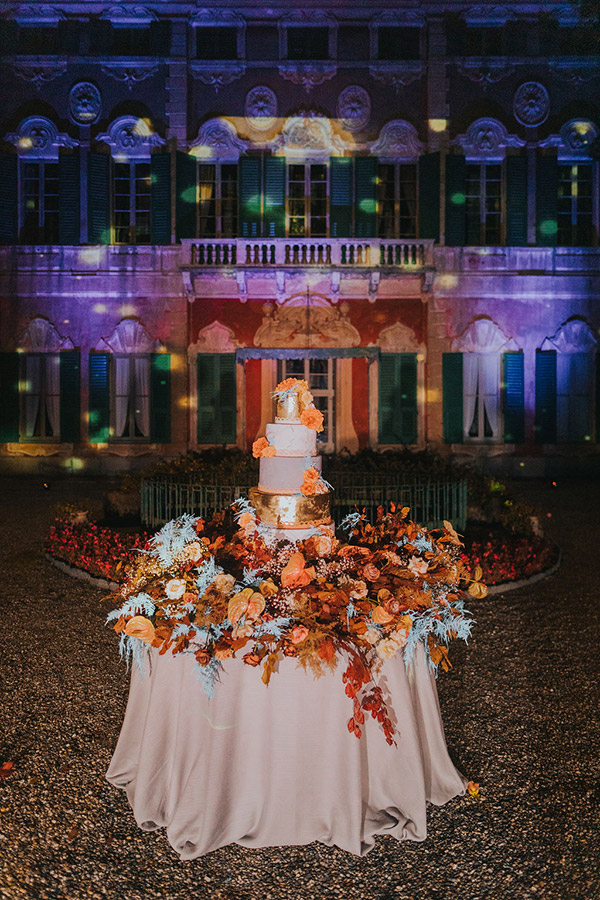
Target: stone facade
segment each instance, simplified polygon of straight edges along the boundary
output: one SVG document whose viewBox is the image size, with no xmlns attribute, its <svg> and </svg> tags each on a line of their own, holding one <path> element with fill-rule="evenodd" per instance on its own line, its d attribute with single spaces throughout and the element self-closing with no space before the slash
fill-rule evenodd
<svg viewBox="0 0 600 900">
<path fill-rule="evenodd" d="M 600 326 L 599 47 L 588 42 L 572 8 L 561 2 L 462 5 L 451 2 L 320 3 L 299 9 L 286 1 L 269 10 L 250 0 L 204 7 L 190 3 L 106 4 L 65 0 L 54 6 L 33 2 L 6 12 L 0 67 L 2 81 L 0 171 L 0 466 L 30 471 L 41 465 L 111 471 L 214 444 L 249 446 L 273 415 L 268 393 L 288 373 L 308 377 L 327 421 L 323 450 L 412 446 L 474 457 L 506 472 L 540 474 L 549 460 L 595 459 L 600 438 L 600 387 L 597 342 Z"/>
</svg>

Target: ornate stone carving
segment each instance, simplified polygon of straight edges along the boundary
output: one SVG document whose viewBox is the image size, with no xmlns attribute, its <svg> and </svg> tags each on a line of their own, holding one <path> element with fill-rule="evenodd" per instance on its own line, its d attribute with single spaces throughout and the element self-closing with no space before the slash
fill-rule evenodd
<svg viewBox="0 0 600 900">
<path fill-rule="evenodd" d="M 571 61 L 567 64 L 557 61 L 552 63 L 552 71 L 555 75 L 572 84 L 579 85 L 600 77 L 600 70 L 597 66 L 591 65 L 587 61 L 582 65 L 574 66 Z"/>
<path fill-rule="evenodd" d="M 69 96 L 69 110 L 72 121 L 84 125 L 90 125 L 97 121 L 101 112 L 101 96 L 100 92 L 96 86 L 89 82 L 79 82 L 72 87 Z"/>
<path fill-rule="evenodd" d="M 214 320 L 211 324 L 203 328 L 199 331 L 197 341 L 189 346 L 188 353 L 191 356 L 198 353 L 214 353 L 235 352 L 235 350 L 242 346 L 235 337 L 233 330 L 218 320 Z"/>
<path fill-rule="evenodd" d="M 205 7 L 197 10 L 190 15 L 189 22 L 191 26 L 216 26 L 245 27 L 246 21 L 243 16 L 230 10 L 218 9 L 210 9 Z"/>
<path fill-rule="evenodd" d="M 371 113 L 371 102 L 369 94 L 363 87 L 356 85 L 352 85 L 343 89 L 338 98 L 337 105 L 337 116 L 341 123 L 344 129 L 353 132 L 358 131 L 365 127 L 369 120 Z"/>
<path fill-rule="evenodd" d="M 481 84 L 485 87 L 491 84 L 494 84 L 513 74 L 515 70 L 515 66 L 502 62 L 497 63 L 480 60 L 465 60 L 457 63 L 457 68 L 459 72 L 473 82 Z"/>
<path fill-rule="evenodd" d="M 57 127 L 50 119 L 40 116 L 33 116 L 25 119 L 20 123 L 18 132 L 5 135 L 5 140 L 15 145 L 19 156 L 29 157 L 41 160 L 57 160 L 60 147 L 72 148 L 78 145 L 78 141 L 74 140 L 64 133 L 59 133 Z"/>
<path fill-rule="evenodd" d="M 494 161 L 501 161 L 505 156 L 506 147 L 514 147 L 521 148 L 526 142 L 514 135 L 509 135 L 504 125 L 494 118 L 480 118 L 471 124 L 466 133 L 458 136 L 453 143 L 462 147 L 467 159 Z"/>
<path fill-rule="evenodd" d="M 288 63 L 279 65 L 278 70 L 281 77 L 297 85 L 303 86 L 307 94 L 317 85 L 319 85 L 333 78 L 337 72 L 337 66 L 333 64 L 305 63 Z"/>
<path fill-rule="evenodd" d="M 338 155 L 344 152 L 345 145 L 342 139 L 334 133 L 330 119 L 323 116 L 313 110 L 308 110 L 301 115 L 293 116 L 287 119 L 284 124 L 281 133 L 271 144 L 273 150 L 282 148 L 286 156 L 315 156 Z"/>
<path fill-rule="evenodd" d="M 191 64 L 191 69 L 193 77 L 208 86 L 213 87 L 216 94 L 224 86 L 228 85 L 241 77 L 245 71 L 245 65 L 237 63 L 216 65 L 212 64 L 199 63 L 196 61 Z"/>
<path fill-rule="evenodd" d="M 13 64 L 13 70 L 16 76 L 24 80 L 32 82 L 36 90 L 40 90 L 42 84 L 49 82 L 65 74 L 67 67 L 65 63 L 55 63 L 36 66 Z"/>
<path fill-rule="evenodd" d="M 424 152 L 425 146 L 419 139 L 415 127 L 410 123 L 404 120 L 393 120 L 383 125 L 378 139 L 369 145 L 371 154 L 375 155 L 381 158 L 406 159 L 414 159 Z"/>
<path fill-rule="evenodd" d="M 258 130 L 263 131 L 269 130 L 275 122 L 278 114 L 278 104 L 276 94 L 270 87 L 264 85 L 260 85 L 249 90 L 246 96 L 245 105 L 244 109 L 246 120 L 251 127 Z"/>
<path fill-rule="evenodd" d="M 425 346 L 417 341 L 415 333 L 411 328 L 396 320 L 395 323 L 381 330 L 374 346 L 378 346 L 382 352 L 392 352 L 396 353 L 407 352 L 425 354 L 426 350 Z"/>
<path fill-rule="evenodd" d="M 115 80 L 124 82 L 130 92 L 134 85 L 155 75 L 159 69 L 159 65 L 145 65 L 125 66 L 112 65 L 101 67 L 103 73 L 110 77 L 114 78 Z"/>
<path fill-rule="evenodd" d="M 107 133 L 98 135 L 97 140 L 105 142 L 110 146 L 113 157 L 124 159 L 141 159 L 150 157 L 152 147 L 165 145 L 164 139 L 152 131 L 151 125 L 148 120 L 140 119 L 134 116 L 122 116 L 113 121 Z"/>
<path fill-rule="evenodd" d="M 58 352 L 61 350 L 73 349 L 74 345 L 70 338 L 65 338 L 61 336 L 55 326 L 45 318 L 37 317 L 31 320 L 26 330 L 21 336 L 19 340 L 19 349 L 28 352 Z"/>
<path fill-rule="evenodd" d="M 426 17 L 424 12 L 416 9 L 400 8 L 398 9 L 385 11 L 374 17 L 370 23 L 370 27 L 391 26 L 420 26 L 425 24 Z"/>
<path fill-rule="evenodd" d="M 136 353 L 147 354 L 160 351 L 165 349 L 158 339 L 153 340 L 137 318 L 124 318 L 118 324 L 110 336 L 105 339 L 101 337 L 94 348 L 99 351 L 131 354 Z"/>
<path fill-rule="evenodd" d="M 591 121 L 584 119 L 572 119 L 563 125 L 559 135 L 551 135 L 540 143 L 541 148 L 557 147 L 559 159 L 566 160 L 588 159 L 591 154 L 591 148 L 598 137 L 598 129 Z"/>
<path fill-rule="evenodd" d="M 517 351 L 519 348 L 513 339 L 507 336 L 501 328 L 488 316 L 479 316 L 474 319 L 461 334 L 452 341 L 452 351 L 458 351 L 468 353 L 498 353 L 510 350 Z"/>
<path fill-rule="evenodd" d="M 416 61 L 414 62 L 405 62 L 401 63 L 370 65 L 369 70 L 371 77 L 383 83 L 384 85 L 393 87 L 397 93 L 403 88 L 420 79 L 424 75 L 425 68 L 422 62 Z"/>
<path fill-rule="evenodd" d="M 579 318 L 573 318 L 563 323 L 551 337 L 546 337 L 541 346 L 541 350 L 555 350 L 565 353 L 591 353 L 597 351 L 598 341 L 588 323 Z"/>
<path fill-rule="evenodd" d="M 48 5 L 20 5 L 17 10 L 14 18 L 18 24 L 31 26 L 35 24 L 46 25 L 56 25 L 65 18 L 64 12 Z"/>
<path fill-rule="evenodd" d="M 349 306 L 346 302 L 334 307 L 328 299 L 319 296 L 302 294 L 291 298 L 278 306 L 265 303 L 263 322 L 255 334 L 254 343 L 256 347 L 312 347 L 316 348 L 329 347 L 352 347 L 360 345 L 360 335 L 349 320 Z"/>
<path fill-rule="evenodd" d="M 116 5 L 104 11 L 100 16 L 101 19 L 110 21 L 114 25 L 123 27 L 132 26 L 132 27 L 145 25 L 157 20 L 158 17 L 154 11 L 142 6 L 134 6 Z"/>
<path fill-rule="evenodd" d="M 503 26 L 512 17 L 512 13 L 507 6 L 501 5 L 492 6 L 488 5 L 474 5 L 466 10 L 463 14 L 464 20 L 469 24 L 479 26 Z"/>
<path fill-rule="evenodd" d="M 231 122 L 223 118 L 213 118 L 205 122 L 200 128 L 196 139 L 190 143 L 190 152 L 200 158 L 238 161 L 240 154 L 245 153 L 248 143 L 240 139 L 234 126 Z"/>
<path fill-rule="evenodd" d="M 516 90 L 513 101 L 513 109 L 514 115 L 518 122 L 526 126 L 537 126 L 546 121 L 549 113 L 549 98 L 548 91 L 540 82 L 529 81 L 524 83 Z"/>
</svg>

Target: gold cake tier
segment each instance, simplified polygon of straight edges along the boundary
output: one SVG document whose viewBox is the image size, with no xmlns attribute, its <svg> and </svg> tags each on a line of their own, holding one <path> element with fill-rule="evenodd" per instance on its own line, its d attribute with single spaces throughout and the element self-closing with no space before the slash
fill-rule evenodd
<svg viewBox="0 0 600 900">
<path fill-rule="evenodd" d="M 302 408 L 298 392 L 294 390 L 287 395 L 284 399 L 278 400 L 276 408 L 276 422 L 299 422 Z"/>
<path fill-rule="evenodd" d="M 261 521 L 266 525 L 284 528 L 304 528 L 326 524 L 331 521 L 330 507 L 330 492 L 307 497 L 301 494 L 267 493 L 253 487 L 249 491 L 249 499 Z"/>
</svg>

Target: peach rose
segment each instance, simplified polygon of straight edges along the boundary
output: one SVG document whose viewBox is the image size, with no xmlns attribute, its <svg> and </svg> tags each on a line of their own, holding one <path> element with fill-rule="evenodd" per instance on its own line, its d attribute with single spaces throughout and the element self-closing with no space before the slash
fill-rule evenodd
<svg viewBox="0 0 600 900">
<path fill-rule="evenodd" d="M 296 387 L 299 380 L 292 377 L 283 380 L 276 386 L 275 393 L 282 393 Z"/>
<path fill-rule="evenodd" d="M 292 629 L 291 636 L 291 641 L 293 644 L 297 644 L 301 643 L 305 640 L 309 633 L 308 628 L 302 625 L 297 625 Z"/>
<path fill-rule="evenodd" d="M 228 619 L 233 625 L 244 615 L 249 619 L 257 619 L 261 614 L 265 608 L 265 600 L 262 594 L 253 590 L 253 588 L 246 588 L 233 596 L 229 602 L 228 607 Z"/>
<path fill-rule="evenodd" d="M 181 598 L 183 603 L 190 604 L 195 604 L 198 599 L 198 594 L 193 592 L 185 592 Z"/>
<path fill-rule="evenodd" d="M 252 452 L 254 457 L 257 458 L 264 456 L 272 456 L 276 455 L 276 450 L 269 443 L 265 436 L 255 440 L 252 446 Z"/>
<path fill-rule="evenodd" d="M 366 579 L 373 582 L 377 580 L 380 576 L 380 571 L 375 565 L 371 563 L 367 563 L 363 569 L 363 574 Z"/>
<path fill-rule="evenodd" d="M 361 636 L 365 640 L 372 645 L 376 643 L 380 639 L 381 635 L 377 629 L 369 626 Z"/>
<path fill-rule="evenodd" d="M 311 466 L 304 470 L 303 476 L 305 481 L 311 481 L 315 482 L 319 480 L 320 476 L 319 472 L 315 466 Z"/>
<path fill-rule="evenodd" d="M 314 578 L 315 572 L 313 567 L 305 569 L 305 559 L 300 552 L 293 553 L 285 567 L 283 569 L 281 575 L 281 582 L 283 587 L 294 588 L 305 586 Z"/>
<path fill-rule="evenodd" d="M 169 600 L 177 600 L 181 598 L 186 591 L 186 582 L 182 579 L 173 578 L 165 586 L 165 592 Z"/>
<path fill-rule="evenodd" d="M 301 393 L 300 397 L 300 401 L 303 406 L 306 407 L 313 403 L 313 394 L 308 390 L 306 390 Z"/>
<path fill-rule="evenodd" d="M 371 618 L 376 624 L 383 625 L 389 624 L 393 620 L 393 616 L 388 613 L 382 606 L 377 606 L 373 608 L 371 614 Z"/>
<path fill-rule="evenodd" d="M 397 652 L 399 648 L 396 642 L 389 638 L 380 641 L 376 646 L 376 650 L 380 658 L 385 661 L 389 660 Z"/>
<path fill-rule="evenodd" d="M 412 556 L 408 564 L 408 568 L 414 575 L 421 576 L 426 574 L 428 570 L 428 565 L 426 561 L 418 557 Z"/>
<path fill-rule="evenodd" d="M 400 600 L 392 596 L 384 601 L 384 606 L 387 611 L 393 616 L 397 615 L 400 611 L 403 605 Z"/>
<path fill-rule="evenodd" d="M 326 533 L 322 533 L 314 536 L 313 541 L 315 551 L 318 556 L 324 556 L 330 553 L 333 547 L 333 538 L 331 534 Z"/>
<path fill-rule="evenodd" d="M 203 554 L 203 550 L 202 546 L 199 541 L 194 541 L 189 544 L 185 547 L 183 552 L 184 558 L 189 560 L 193 562 L 198 562 L 202 558 Z"/>
<path fill-rule="evenodd" d="M 143 616 L 138 615 L 131 618 L 127 623 L 125 629 L 125 634 L 131 637 L 134 637 L 144 642 L 151 644 L 154 639 L 155 634 L 155 630 L 154 626 L 150 620 Z"/>
<path fill-rule="evenodd" d="M 310 481 L 306 482 L 306 481 L 300 486 L 301 493 L 305 496 L 313 496 L 316 492 L 316 487 L 314 482 Z"/>
<path fill-rule="evenodd" d="M 302 411 L 300 418 L 300 422 L 307 427 L 318 432 L 323 431 L 323 415 L 319 410 L 314 407 L 309 406 Z"/>
<path fill-rule="evenodd" d="M 366 597 L 368 593 L 368 587 L 364 581 L 360 580 L 354 582 L 351 590 L 350 591 L 350 598 L 360 600 Z"/>
<path fill-rule="evenodd" d="M 390 639 L 394 641 L 397 644 L 398 648 L 402 648 L 406 644 L 408 633 L 405 629 L 397 629 L 390 635 Z"/>
<path fill-rule="evenodd" d="M 277 451 L 275 446 L 269 444 L 263 451 L 261 455 L 262 457 L 271 458 L 277 456 Z"/>
<path fill-rule="evenodd" d="M 199 665 L 203 666 L 207 666 L 210 662 L 211 656 L 208 650 L 204 649 L 199 649 L 195 654 L 195 658 Z"/>
<path fill-rule="evenodd" d="M 214 585 L 216 590 L 222 593 L 229 593 L 233 588 L 235 584 L 235 579 L 231 574 L 221 573 L 215 578 Z"/>
<path fill-rule="evenodd" d="M 241 515 L 238 521 L 238 525 L 240 528 L 244 528 L 255 523 L 255 517 L 251 513 L 247 512 Z"/>
</svg>

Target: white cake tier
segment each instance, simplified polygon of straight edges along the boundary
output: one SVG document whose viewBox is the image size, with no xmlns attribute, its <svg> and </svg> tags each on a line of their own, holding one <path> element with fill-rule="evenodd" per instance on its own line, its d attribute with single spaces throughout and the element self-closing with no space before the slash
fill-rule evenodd
<svg viewBox="0 0 600 900">
<path fill-rule="evenodd" d="M 296 543 L 305 540 L 316 532 L 314 529 L 292 529 L 263 526 L 265 534 L 264 539 L 268 546 L 279 541 L 288 541 Z M 328 530 L 335 538 L 335 524 L 332 522 L 328 524 L 323 524 L 319 526 L 319 531 Z"/>
<path fill-rule="evenodd" d="M 261 457 L 259 465 L 259 489 L 266 492 L 292 494 L 299 493 L 304 479 L 304 470 L 312 465 L 321 473 L 322 457 L 318 455 L 310 458 L 310 464 L 302 457 L 279 456 L 273 457 Z"/>
<path fill-rule="evenodd" d="M 266 437 L 269 443 L 276 448 L 277 456 L 286 457 L 304 457 L 307 453 L 313 456 L 316 455 L 316 432 L 301 424 L 281 423 L 273 423 L 266 426 Z"/>
</svg>

